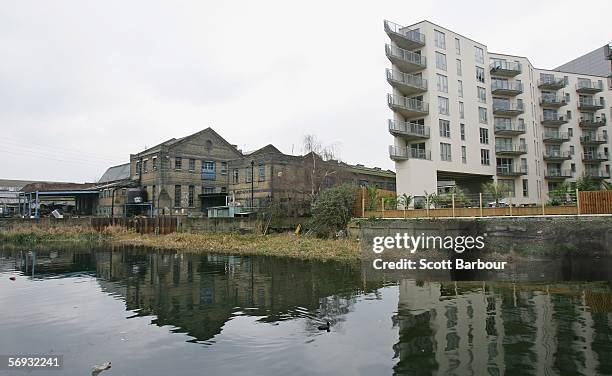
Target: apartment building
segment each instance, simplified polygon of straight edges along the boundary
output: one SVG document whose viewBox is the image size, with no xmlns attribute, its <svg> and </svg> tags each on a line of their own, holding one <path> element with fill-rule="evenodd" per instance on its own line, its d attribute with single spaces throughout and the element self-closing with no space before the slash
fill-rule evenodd
<svg viewBox="0 0 612 376">
<path fill-rule="evenodd" d="M 489 52 L 485 45 L 425 20 L 405 27 L 384 20 L 384 29 L 389 38 L 384 50 L 392 66 L 386 70 L 386 78 L 391 87 L 387 100 L 393 116 L 388 120 L 388 129 L 395 141 L 389 148 L 389 155 L 396 165 L 397 192 L 411 194 L 418 198 L 446 187 L 458 186 L 469 193 L 479 193 L 483 183 L 494 180 L 506 187 L 516 204 L 535 204 L 547 199 L 548 193 L 563 181 L 571 181 L 585 175 L 596 181 L 610 180 L 609 141 L 608 137 L 610 108 L 612 93 L 605 77 L 535 68 L 526 57 Z"/>
</svg>

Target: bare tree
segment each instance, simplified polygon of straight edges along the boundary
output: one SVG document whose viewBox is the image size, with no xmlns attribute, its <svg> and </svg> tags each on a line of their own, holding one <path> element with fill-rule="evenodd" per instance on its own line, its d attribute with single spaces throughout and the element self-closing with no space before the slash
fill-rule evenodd
<svg viewBox="0 0 612 376">
<path fill-rule="evenodd" d="M 335 145 L 324 146 L 318 138 L 314 135 L 305 135 L 303 139 L 303 147 L 305 156 L 310 154 L 312 159 L 311 184 L 311 194 L 313 198 L 320 189 L 321 188 L 321 184 L 327 176 L 337 173 L 335 169 L 331 170 L 327 168 L 330 165 L 322 162 L 337 160 L 337 154 Z M 317 180 L 321 181 L 317 185 Z M 320 176 L 320 179 L 316 178 Z M 318 164 L 318 159 L 320 160 Z"/>
</svg>

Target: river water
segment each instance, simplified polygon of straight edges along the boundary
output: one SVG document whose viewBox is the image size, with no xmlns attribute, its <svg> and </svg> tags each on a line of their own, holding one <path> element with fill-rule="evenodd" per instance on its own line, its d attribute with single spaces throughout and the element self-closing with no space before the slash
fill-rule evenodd
<svg viewBox="0 0 612 376">
<path fill-rule="evenodd" d="M 0 375 L 90 375 L 92 365 L 112 361 L 112 367 L 101 376 L 126 375 L 422 375 L 612 375 L 612 296 L 609 282 L 521 283 L 483 282 L 429 282 L 410 279 L 374 282 L 363 277 L 362 265 L 294 260 L 281 258 L 190 254 L 129 248 L 111 249 L 0 250 L 0 354 L 62 354 L 65 366 L 60 371 L 0 371 Z M 317 329 L 326 321 L 331 321 L 330 332 Z"/>
</svg>

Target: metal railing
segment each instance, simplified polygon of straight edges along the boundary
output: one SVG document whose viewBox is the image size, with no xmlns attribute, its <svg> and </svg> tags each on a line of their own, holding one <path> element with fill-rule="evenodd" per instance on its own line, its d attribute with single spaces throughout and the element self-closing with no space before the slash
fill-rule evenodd
<svg viewBox="0 0 612 376">
<path fill-rule="evenodd" d="M 521 64 L 517 62 L 502 61 L 498 61 L 490 64 L 490 69 L 493 70 L 501 70 L 514 71 L 521 72 L 522 70 L 522 66 Z"/>
<path fill-rule="evenodd" d="M 593 100 L 592 98 L 586 99 L 587 98 L 583 98 L 579 100 L 579 107 L 604 107 L 605 105 L 601 100 L 599 101 Z"/>
<path fill-rule="evenodd" d="M 389 154 L 392 159 L 416 159 L 431 160 L 431 150 L 418 149 L 409 147 L 402 147 L 390 145 L 389 148 Z"/>
<path fill-rule="evenodd" d="M 607 135 L 588 135 L 580 136 L 580 142 L 585 143 L 593 142 L 598 143 L 603 143 L 607 141 L 608 139 Z"/>
<path fill-rule="evenodd" d="M 571 158 L 571 153 L 568 151 L 552 150 L 548 150 L 544 152 L 544 158 L 560 158 L 567 159 Z"/>
<path fill-rule="evenodd" d="M 386 71 L 386 75 L 387 79 L 401 83 L 407 85 L 412 86 L 423 89 L 423 90 L 427 90 L 427 80 L 422 78 L 421 76 L 413 75 L 408 73 L 404 73 L 396 70 L 388 69 L 387 67 Z"/>
<path fill-rule="evenodd" d="M 562 78 L 554 77 L 547 77 L 543 78 L 540 78 L 537 82 L 538 87 L 542 86 L 557 87 L 565 87 L 567 83 L 565 79 L 561 77 Z"/>
<path fill-rule="evenodd" d="M 596 152 L 591 152 L 587 153 L 583 153 L 583 160 L 588 161 L 604 161 L 609 159 L 609 156 L 604 153 Z"/>
<path fill-rule="evenodd" d="M 523 92 L 523 85 L 521 82 L 509 81 L 502 81 L 496 80 L 498 81 L 493 81 L 491 85 L 491 89 L 492 91 L 499 90 L 507 90 Z"/>
<path fill-rule="evenodd" d="M 524 105 L 521 103 L 514 103 L 503 101 L 494 101 L 493 104 L 493 110 L 496 111 L 524 111 Z"/>
<path fill-rule="evenodd" d="M 553 95 L 543 95 L 540 99 L 540 104 L 543 105 L 565 105 L 566 103 L 565 99 L 566 98 Z"/>
<path fill-rule="evenodd" d="M 603 83 L 601 82 L 597 82 L 589 80 L 582 80 L 584 81 L 579 81 L 576 85 L 576 89 L 578 90 L 582 89 L 586 89 L 603 90 Z"/>
<path fill-rule="evenodd" d="M 556 132 L 548 131 L 543 133 L 543 140 L 569 140 L 569 134 L 566 132 Z"/>
<path fill-rule="evenodd" d="M 426 57 L 395 46 L 389 45 L 391 44 L 386 44 L 385 47 L 386 54 L 390 57 L 394 57 L 417 65 L 426 66 Z"/>
<path fill-rule="evenodd" d="M 544 113 L 542 117 L 542 121 L 567 121 L 565 117 L 563 115 L 555 114 Z"/>
<path fill-rule="evenodd" d="M 546 169 L 545 172 L 545 177 L 561 177 L 565 178 L 567 177 L 571 177 L 575 174 L 570 170 L 566 169 Z"/>
<path fill-rule="evenodd" d="M 504 165 L 500 165 L 499 167 L 498 165 L 496 170 L 498 175 L 514 175 L 527 174 L 528 170 L 526 166 Z"/>
<path fill-rule="evenodd" d="M 423 44 L 425 44 L 425 35 L 415 30 L 412 30 L 390 21 L 384 20 L 384 27 L 386 32 L 390 32 L 398 35 L 407 39 Z"/>
<path fill-rule="evenodd" d="M 511 145 L 496 145 L 495 148 L 496 153 L 527 153 L 527 145 L 515 145 L 509 144 Z"/>
<path fill-rule="evenodd" d="M 390 131 L 394 132 L 407 134 L 411 134 L 424 137 L 430 137 L 430 127 L 420 124 L 411 122 L 397 121 L 389 119 L 388 122 L 388 126 Z"/>
<path fill-rule="evenodd" d="M 608 172 L 604 170 L 597 170 L 599 171 L 591 170 L 587 170 L 586 172 L 585 170 L 585 175 L 591 178 L 598 179 L 606 179 L 610 178 L 610 172 Z"/>
<path fill-rule="evenodd" d="M 388 104 L 391 106 L 396 106 L 405 108 L 405 109 L 422 112 L 428 112 L 428 103 L 417 99 L 401 96 L 390 94 L 388 94 Z"/>
<path fill-rule="evenodd" d="M 508 131 L 521 132 L 525 132 L 526 130 L 525 124 L 524 123 L 504 122 L 495 120 L 495 131 Z"/>
</svg>

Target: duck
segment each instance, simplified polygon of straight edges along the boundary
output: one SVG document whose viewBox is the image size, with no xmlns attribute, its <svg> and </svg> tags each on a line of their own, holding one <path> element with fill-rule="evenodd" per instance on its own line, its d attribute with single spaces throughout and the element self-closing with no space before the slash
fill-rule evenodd
<svg viewBox="0 0 612 376">
<path fill-rule="evenodd" d="M 91 375 L 93 376 L 97 376 L 98 375 L 102 372 L 111 368 L 111 362 L 109 361 L 107 362 L 106 362 L 101 365 L 96 365 L 92 367 L 92 371 Z"/>
<path fill-rule="evenodd" d="M 320 325 L 318 326 L 318 330 L 327 330 L 325 331 L 330 332 L 330 327 L 331 325 L 329 321 L 328 322 L 327 320 L 325 325 Z"/>
</svg>

